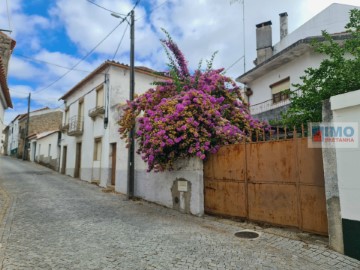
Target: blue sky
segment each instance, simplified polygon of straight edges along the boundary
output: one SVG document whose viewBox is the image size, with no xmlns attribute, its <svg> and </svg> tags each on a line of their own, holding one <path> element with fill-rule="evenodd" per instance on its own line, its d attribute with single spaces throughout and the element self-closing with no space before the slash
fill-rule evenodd
<svg viewBox="0 0 360 270">
<path fill-rule="evenodd" d="M 26 97 L 30 91 L 32 95 L 31 110 L 46 106 L 54 108 L 62 105 L 58 98 L 103 62 L 108 59 L 112 59 L 123 34 L 124 38 L 114 60 L 124 63 L 129 63 L 129 29 L 124 22 L 88 57 L 77 66 L 74 71 L 59 79 L 91 50 L 113 29 L 119 24 L 119 20 L 111 16 L 110 12 L 98 7 L 87 0 L 0 0 L 0 28 L 13 30 L 11 36 L 17 43 L 9 65 L 8 82 L 15 109 L 7 109 L 5 116 L 5 123 L 11 121 L 17 114 L 26 112 Z M 231 67 L 226 74 L 234 78 L 243 73 L 243 61 L 232 64 L 244 55 L 243 41 L 245 36 L 245 51 L 247 71 L 253 66 L 252 61 L 256 58 L 255 41 L 255 25 L 268 20 L 273 21 L 273 43 L 279 42 L 278 14 L 284 12 L 289 13 L 289 31 L 291 32 L 333 2 L 356 5 L 360 4 L 360 0 L 295 0 L 291 1 L 279 0 L 245 0 L 245 35 L 242 31 L 243 20 L 242 13 L 242 0 L 141 0 L 135 10 L 136 24 L 135 32 L 136 40 L 136 65 L 141 65 L 160 70 L 166 69 L 166 57 L 159 42 L 163 35 L 160 29 L 162 27 L 168 30 L 183 51 L 191 67 L 195 68 L 200 59 L 208 59 L 214 51 L 219 51 L 214 63 L 215 67 Z M 134 5 L 135 0 L 90 0 L 101 6 L 126 15 Z M 9 2 L 9 14 L 5 2 Z"/>
</svg>

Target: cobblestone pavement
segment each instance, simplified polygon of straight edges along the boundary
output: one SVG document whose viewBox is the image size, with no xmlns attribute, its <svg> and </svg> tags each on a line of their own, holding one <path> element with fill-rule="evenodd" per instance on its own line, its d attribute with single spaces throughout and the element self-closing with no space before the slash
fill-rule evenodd
<svg viewBox="0 0 360 270">
<path fill-rule="evenodd" d="M 0 269 L 182 269 L 360 269 L 360 262 L 327 249 L 324 246 L 291 239 L 260 230 L 260 237 L 254 240 L 246 240 L 235 237 L 234 233 L 242 229 L 241 224 L 226 222 L 210 217 L 200 218 L 187 215 L 159 206 L 140 201 L 127 201 L 120 195 L 102 192 L 100 188 L 82 181 L 61 175 L 41 166 L 9 158 L 0 157 L 0 212 L 5 212 L 0 231 Z"/>
</svg>

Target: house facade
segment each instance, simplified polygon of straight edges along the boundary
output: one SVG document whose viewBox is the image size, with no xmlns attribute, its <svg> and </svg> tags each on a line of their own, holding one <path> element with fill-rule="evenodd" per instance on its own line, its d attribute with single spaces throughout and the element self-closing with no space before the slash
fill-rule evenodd
<svg viewBox="0 0 360 270">
<path fill-rule="evenodd" d="M 28 136 L 33 136 L 42 133 L 42 132 L 58 130 L 62 120 L 62 115 L 63 113 L 61 109 L 51 109 L 47 107 L 30 112 L 29 126 L 28 131 Z M 21 158 L 23 157 L 24 145 L 26 134 L 27 114 L 20 114 L 13 119 L 8 126 L 7 133 L 7 154 L 16 157 Z M 26 155 L 25 158 L 28 158 L 29 147 L 27 147 Z"/>
<path fill-rule="evenodd" d="M 59 99 L 65 101 L 65 112 L 63 116 L 61 143 L 60 172 L 67 175 L 97 184 L 102 187 L 111 189 L 123 194 L 128 194 L 128 152 L 125 141 L 120 139 L 118 122 L 121 116 L 123 108 L 129 98 L 130 67 L 116 62 L 106 61 Z M 137 153 L 135 157 L 134 196 L 185 212 L 200 215 L 204 214 L 203 181 L 203 172 L 202 161 L 196 158 L 179 162 L 179 170 L 159 173 L 147 172 L 147 165 Z M 135 94 L 141 94 L 151 88 L 154 81 L 163 81 L 169 78 L 148 68 L 142 67 L 135 67 Z M 186 189 L 178 188 L 185 185 Z"/>
<path fill-rule="evenodd" d="M 43 132 L 50 131 L 58 130 L 60 125 L 62 121 L 63 113 L 61 109 L 51 109 L 47 107 L 30 112 L 29 126 L 27 134 L 30 136 L 35 134 L 39 134 Z M 19 125 L 18 148 L 17 152 L 19 157 L 23 157 L 24 143 L 28 140 L 24 137 L 26 136 L 27 114 L 22 114 L 18 119 Z M 28 146 L 25 154 L 25 159 L 28 159 L 29 149 Z"/>
<path fill-rule="evenodd" d="M 54 170 L 58 171 L 60 163 L 59 164 L 60 158 L 60 142 L 61 134 L 59 130 L 55 130 L 53 131 L 48 131 L 37 134 L 32 135 L 28 137 L 29 145 L 30 143 L 29 154 L 29 160 L 40 164 L 48 167 Z"/>
<path fill-rule="evenodd" d="M 310 43 L 315 39 L 322 40 L 321 33 L 323 29 L 332 35 L 334 39 L 340 42 L 348 37 L 344 28 L 349 19 L 349 14 L 350 10 L 358 7 L 347 5 L 337 4 L 333 4 L 308 21 L 288 35 L 288 17 L 287 13 L 280 14 L 280 41 L 274 45 L 272 43 L 272 34 L 271 21 L 266 22 L 256 25 L 257 53 L 257 58 L 254 62 L 256 66 L 252 69 L 238 77 L 237 81 L 245 84 L 247 90 L 245 92 L 248 98 L 252 115 L 261 120 L 275 120 L 280 118 L 281 113 L 287 109 L 290 103 L 289 96 L 284 90 L 297 91 L 293 85 L 303 81 L 299 78 L 304 75 L 307 68 L 312 67 L 317 68 L 325 56 L 315 52 Z"/>
<path fill-rule="evenodd" d="M 15 157 L 18 157 L 19 137 L 20 136 L 19 131 L 19 119 L 22 115 L 23 114 L 19 115 L 18 115 L 9 123 L 7 131 L 8 132 L 7 137 L 8 137 L 7 142 L 7 155 Z"/>
<path fill-rule="evenodd" d="M 4 146 L 5 136 L 2 131 L 3 131 L 6 125 L 4 123 L 4 113 L 7 108 L 12 108 L 12 103 L 7 83 L 7 79 L 8 63 L 16 43 L 15 41 L 0 31 L 0 154 L 4 154 L 6 151 L 6 146 Z"/>
<path fill-rule="evenodd" d="M 61 167 L 60 172 L 89 182 L 97 182 L 101 187 L 114 186 L 117 191 L 127 194 L 127 161 L 128 151 L 124 141 L 120 139 L 117 122 L 122 111 L 121 107 L 129 98 L 129 82 L 130 70 L 129 66 L 110 61 L 106 61 L 69 91 L 61 98 L 65 103 L 65 111 L 61 128 L 63 135 L 61 141 Z M 141 67 L 135 67 L 136 79 L 136 93 L 141 94 L 150 88 L 153 81 L 166 79 L 166 77 L 157 74 L 152 70 Z"/>
</svg>

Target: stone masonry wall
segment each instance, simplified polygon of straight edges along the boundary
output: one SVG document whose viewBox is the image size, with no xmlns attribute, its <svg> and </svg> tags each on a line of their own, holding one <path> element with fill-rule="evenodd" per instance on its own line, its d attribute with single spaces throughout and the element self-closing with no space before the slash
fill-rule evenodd
<svg viewBox="0 0 360 270">
<path fill-rule="evenodd" d="M 11 56 L 11 45 L 12 39 L 11 39 L 5 35 L 0 34 L 0 56 L 2 59 L 5 75 L 7 75 L 7 70 L 10 54 Z"/>
<path fill-rule="evenodd" d="M 62 121 L 62 112 L 60 111 L 54 111 L 56 112 L 51 112 L 44 114 L 32 116 L 30 116 L 29 130 L 28 133 L 29 135 L 37 133 L 37 134 L 43 132 L 47 131 L 51 131 L 59 129 L 59 127 Z M 24 144 L 24 136 L 27 119 L 26 117 L 19 121 L 19 126 L 20 134 L 19 138 L 18 157 L 22 157 L 23 150 Z"/>
</svg>

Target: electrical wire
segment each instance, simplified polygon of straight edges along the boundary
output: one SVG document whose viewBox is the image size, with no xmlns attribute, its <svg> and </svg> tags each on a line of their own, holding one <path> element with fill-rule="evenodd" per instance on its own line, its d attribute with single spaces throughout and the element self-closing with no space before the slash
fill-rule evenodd
<svg viewBox="0 0 360 270">
<path fill-rule="evenodd" d="M 241 60 L 246 56 L 242 56 L 238 59 L 232 64 L 227 68 L 224 70 L 224 74 L 225 73 L 234 66 Z"/>
<path fill-rule="evenodd" d="M 122 19 L 117 26 L 110 31 L 98 44 L 83 57 L 72 67 L 66 72 L 61 76 L 47 86 L 41 89 L 34 92 L 34 94 L 37 94 L 48 89 L 49 88 L 59 81 L 72 71 L 84 60 L 96 50 L 112 33 L 129 17 L 131 13 L 136 7 L 139 4 L 141 0 L 137 0 L 137 1 L 133 7 L 127 15 L 123 18 Z"/>
<path fill-rule="evenodd" d="M 122 42 L 126 32 L 127 32 L 127 31 L 129 24 L 127 24 L 122 36 L 118 45 L 114 54 L 112 58 L 112 60 L 114 60 L 117 54 Z"/>
<path fill-rule="evenodd" d="M 13 53 L 13 55 L 20 57 L 28 61 L 33 62 L 37 62 L 46 64 L 58 67 L 69 70 L 71 70 L 71 69 L 71 67 L 67 67 L 54 63 L 46 61 L 40 59 L 34 58 L 17 53 Z M 72 70 L 77 71 L 88 73 L 91 73 L 92 71 L 77 69 L 72 69 Z"/>
<path fill-rule="evenodd" d="M 128 14 L 126 17 L 121 20 L 119 24 L 108 33 L 100 42 L 83 57 L 72 67 L 66 72 L 61 76 L 47 86 L 41 89 L 34 92 L 34 94 L 37 94 L 48 89 L 49 88 L 59 81 L 72 71 L 83 61 L 95 51 L 111 34 L 125 21 L 128 16 Z"/>
<path fill-rule="evenodd" d="M 9 7 L 8 0 L 6 0 L 7 12 L 8 18 L 9 30 L 11 31 L 12 30 L 11 27 L 11 18 L 9 10 Z M 11 32 L 10 33 L 11 35 Z"/>
<path fill-rule="evenodd" d="M 166 0 L 157 6 L 151 9 L 149 12 L 150 13 L 159 8 L 168 2 L 170 0 Z M 144 15 L 140 17 L 135 19 L 137 21 L 147 16 L 145 15 Z"/>
<path fill-rule="evenodd" d="M 110 12 L 113 13 L 114 13 L 125 16 L 127 15 L 125 14 L 118 13 L 114 11 L 104 7 L 90 0 L 85 0 L 88 2 L 100 8 Z"/>
</svg>

